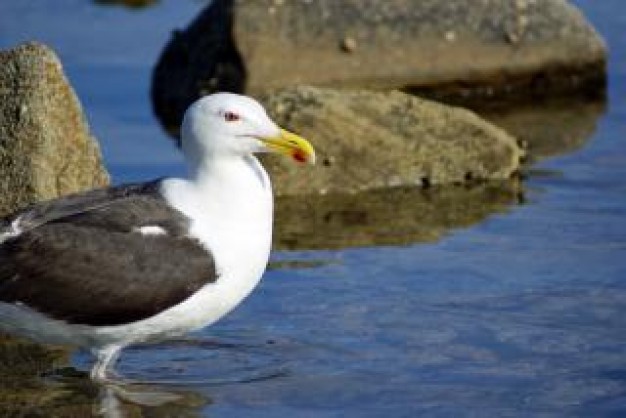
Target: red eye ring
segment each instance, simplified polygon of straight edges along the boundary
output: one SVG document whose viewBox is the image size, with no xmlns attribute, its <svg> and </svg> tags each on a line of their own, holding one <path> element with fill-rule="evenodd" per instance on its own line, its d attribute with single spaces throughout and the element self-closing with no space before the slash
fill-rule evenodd
<svg viewBox="0 0 626 418">
<path fill-rule="evenodd" d="M 235 113 L 230 111 L 226 111 L 224 114 L 224 117 L 225 121 L 230 122 L 234 122 L 240 120 L 240 116 L 239 115 Z"/>
</svg>

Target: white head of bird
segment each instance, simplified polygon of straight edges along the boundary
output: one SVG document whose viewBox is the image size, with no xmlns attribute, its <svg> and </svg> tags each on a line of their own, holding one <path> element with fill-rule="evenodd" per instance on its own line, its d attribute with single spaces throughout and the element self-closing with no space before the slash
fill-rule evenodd
<svg viewBox="0 0 626 418">
<path fill-rule="evenodd" d="M 266 152 L 277 152 L 287 155 L 300 162 L 315 163 L 315 154 L 313 148 L 306 140 L 281 128 L 270 119 L 262 105 L 252 98 L 230 93 L 216 93 L 198 100 L 189 107 L 185 114 L 181 130 L 181 147 L 189 162 L 197 164 L 209 161 L 215 158 L 242 157 L 253 153 Z"/>
</svg>

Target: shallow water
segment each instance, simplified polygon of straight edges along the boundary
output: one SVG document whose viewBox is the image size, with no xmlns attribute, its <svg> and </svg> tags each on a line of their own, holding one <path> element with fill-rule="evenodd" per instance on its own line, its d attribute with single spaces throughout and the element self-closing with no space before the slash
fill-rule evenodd
<svg viewBox="0 0 626 418">
<path fill-rule="evenodd" d="M 576 0 L 606 39 L 611 50 L 608 104 L 561 105 L 551 124 L 539 121 L 524 108 L 515 115 L 497 115 L 504 123 L 549 126 L 535 135 L 555 140 L 540 153 L 546 157 L 530 167 L 522 190 L 501 194 L 468 191 L 461 204 L 444 194 L 431 196 L 434 206 L 421 205 L 416 191 L 393 195 L 397 202 L 415 209 L 395 212 L 374 196 L 366 199 L 357 223 L 345 210 L 327 208 L 334 203 L 320 202 L 318 222 L 330 219 L 328 230 L 312 237 L 309 229 L 293 227 L 286 215 L 278 246 L 292 250 L 278 250 L 261 286 L 242 306 L 217 325 L 191 337 L 155 346 L 134 347 L 125 351 L 117 369 L 128 378 L 159 383 L 125 388 L 136 395 L 116 392 L 108 395 L 80 376 L 60 374 L 28 383 L 29 390 L 52 399 L 41 406 L 24 405 L 22 410 L 36 416 L 94 411 L 104 405 L 130 415 L 169 416 L 397 416 L 626 416 L 626 128 L 626 59 L 623 41 L 626 6 L 621 0 Z M 140 10 L 100 6 L 80 0 L 29 2 L 0 2 L 0 47 L 35 37 L 52 45 L 59 53 L 79 94 L 116 182 L 181 172 L 180 159 L 152 116 L 148 96 L 150 69 L 172 28 L 184 25 L 204 3 L 195 1 L 160 1 L 156 6 Z M 81 352 L 73 354 L 72 368 L 87 371 L 90 358 Z M 395 218 L 399 234 L 385 234 L 384 217 Z M 162 406 L 140 406 L 135 398 L 142 396 L 164 401 Z M 475 208 L 432 215 L 445 206 Z"/>
</svg>

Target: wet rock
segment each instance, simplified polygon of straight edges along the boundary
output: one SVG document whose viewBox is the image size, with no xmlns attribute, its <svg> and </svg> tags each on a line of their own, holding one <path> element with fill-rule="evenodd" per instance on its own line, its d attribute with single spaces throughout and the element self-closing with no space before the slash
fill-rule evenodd
<svg viewBox="0 0 626 418">
<path fill-rule="evenodd" d="M 381 93 L 362 91 L 344 91 L 311 87 L 298 87 L 278 91 L 261 98 L 270 114 L 278 123 L 307 137 L 315 145 L 320 163 L 313 167 L 299 167 L 284 158 L 273 155 L 264 156 L 263 161 L 271 173 L 275 190 L 278 195 L 290 195 L 316 193 L 356 192 L 368 189 L 402 186 L 428 187 L 440 184 L 465 183 L 480 180 L 509 178 L 518 168 L 523 153 L 511 136 L 465 109 L 450 107 L 399 92 Z"/>
<path fill-rule="evenodd" d="M 176 33 L 165 49 L 154 71 L 152 94 L 155 111 L 166 127 L 176 129 L 187 106 L 199 96 L 220 90 L 257 94 L 265 90 L 300 84 L 326 86 L 406 89 L 438 98 L 489 98 L 501 96 L 565 93 L 581 89 L 604 90 L 605 81 L 606 49 L 604 42 L 574 6 L 564 0 L 419 0 L 319 0 L 313 1 L 297 0 L 277 2 L 273 0 L 214 0 L 187 29 Z"/>
<path fill-rule="evenodd" d="M 52 50 L 42 44 L 28 43 L 12 49 L 0 52 L 0 214 L 5 214 L 29 203 L 108 184 L 109 177 L 102 163 L 98 144 L 90 133 L 78 99 L 64 75 L 61 64 Z"/>
</svg>

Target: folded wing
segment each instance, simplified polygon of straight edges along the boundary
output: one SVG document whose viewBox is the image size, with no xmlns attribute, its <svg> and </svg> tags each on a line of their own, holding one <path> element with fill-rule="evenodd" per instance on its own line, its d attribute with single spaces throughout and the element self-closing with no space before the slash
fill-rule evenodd
<svg viewBox="0 0 626 418">
<path fill-rule="evenodd" d="M 194 239 L 187 236 L 188 220 L 183 214 L 169 206 L 160 194 L 158 182 L 120 186 L 115 188 L 97 190 L 36 205 L 3 221 L 6 239 L 0 246 L 0 302 L 21 304 L 53 318 L 76 324 L 97 325 L 116 325 L 145 319 L 183 301 L 205 285 L 217 280 L 214 261 L 209 251 Z"/>
</svg>

